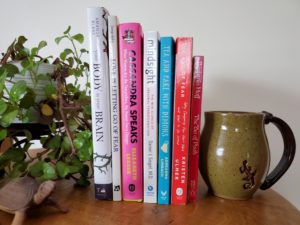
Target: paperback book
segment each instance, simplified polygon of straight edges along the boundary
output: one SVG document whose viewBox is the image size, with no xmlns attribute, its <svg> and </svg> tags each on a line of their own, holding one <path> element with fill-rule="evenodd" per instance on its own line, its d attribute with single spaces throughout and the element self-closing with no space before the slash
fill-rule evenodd
<svg viewBox="0 0 300 225">
<path fill-rule="evenodd" d="M 158 135 L 158 114 L 157 116 L 158 108 L 158 70 L 159 66 L 158 61 L 159 39 L 158 32 L 154 31 L 149 31 L 144 33 L 144 56 L 143 79 L 143 148 L 144 152 L 143 157 L 144 161 L 144 202 L 149 203 L 157 203 L 157 157 Z"/>
<path fill-rule="evenodd" d="M 140 23 L 125 23 L 119 25 L 119 46 L 120 78 L 121 113 L 122 158 L 122 177 L 123 199 L 127 201 L 143 201 L 143 149 L 142 106 L 142 31 Z"/>
<path fill-rule="evenodd" d="M 91 90 L 92 125 L 92 129 L 94 170 L 95 194 L 97 199 L 103 199 L 110 200 L 113 198 L 112 193 L 112 167 L 111 163 L 112 155 L 111 149 L 110 110 L 109 85 L 109 72 L 108 53 L 107 48 L 108 44 L 107 35 L 108 31 L 107 24 L 107 20 L 108 14 L 107 10 L 101 7 L 87 8 L 88 28 L 90 58 Z"/>
<path fill-rule="evenodd" d="M 176 52 L 175 75 L 174 109 L 173 130 L 173 149 L 172 172 L 172 180 L 171 203 L 174 204 L 186 204 L 187 200 L 187 186 L 188 170 L 189 136 L 190 114 L 191 85 L 192 77 L 192 49 L 193 39 L 189 37 L 176 38 Z"/>
<path fill-rule="evenodd" d="M 175 50 L 174 49 L 174 39 L 171 37 L 161 37 L 160 42 L 160 68 L 159 91 L 159 142 L 158 147 L 159 145 L 158 154 L 159 152 L 158 167 L 158 204 L 170 204 L 171 178 L 171 164 L 172 142 L 173 114 L 174 71 Z"/>
<path fill-rule="evenodd" d="M 190 141 L 189 164 L 188 188 L 188 201 L 193 202 L 197 200 L 198 181 L 199 161 L 200 134 L 201 122 L 201 108 L 202 96 L 203 78 L 203 74 L 204 56 L 193 56 L 193 74 L 192 87 L 191 106 L 192 104 L 191 111 L 190 134 Z"/>
<path fill-rule="evenodd" d="M 122 201 L 121 188 L 121 153 L 120 130 L 120 116 L 119 93 L 119 81 L 118 44 L 118 34 L 117 29 L 118 21 L 116 16 L 108 16 L 108 37 L 109 59 L 110 97 L 111 106 L 110 110 L 111 114 L 111 134 L 112 156 L 112 171 L 113 193 L 113 201 Z"/>
</svg>

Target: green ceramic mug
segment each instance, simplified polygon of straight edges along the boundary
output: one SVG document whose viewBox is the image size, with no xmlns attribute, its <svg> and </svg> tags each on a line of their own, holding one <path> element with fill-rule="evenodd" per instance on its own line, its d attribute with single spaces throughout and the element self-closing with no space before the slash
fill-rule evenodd
<svg viewBox="0 0 300 225">
<path fill-rule="evenodd" d="M 289 126 L 282 120 L 266 112 L 258 113 L 246 112 L 212 111 L 210 112 L 205 112 L 205 123 L 203 131 L 201 135 L 201 143 L 199 168 L 202 175 L 209 188 L 214 195 L 227 199 L 244 200 L 250 198 L 258 188 L 266 190 L 279 180 L 281 176 L 285 173 L 291 164 L 294 158 L 296 145 L 293 133 Z M 275 169 L 268 175 L 270 160 L 270 153 L 264 126 L 271 122 L 280 130 L 284 143 L 284 149 L 282 157 Z"/>
</svg>

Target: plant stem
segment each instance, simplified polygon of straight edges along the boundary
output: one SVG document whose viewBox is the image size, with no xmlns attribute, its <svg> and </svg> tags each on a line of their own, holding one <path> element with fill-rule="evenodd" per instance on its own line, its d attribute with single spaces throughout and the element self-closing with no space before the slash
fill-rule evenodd
<svg viewBox="0 0 300 225">
<path fill-rule="evenodd" d="M 64 124 L 65 130 L 68 137 L 70 141 L 72 149 L 72 154 L 73 156 L 76 152 L 75 146 L 74 145 L 72 136 L 70 132 L 70 131 L 65 114 L 64 113 L 64 100 L 62 96 L 62 89 L 61 76 L 59 73 L 59 77 L 57 77 L 58 94 L 59 102 L 59 111 Z"/>
</svg>

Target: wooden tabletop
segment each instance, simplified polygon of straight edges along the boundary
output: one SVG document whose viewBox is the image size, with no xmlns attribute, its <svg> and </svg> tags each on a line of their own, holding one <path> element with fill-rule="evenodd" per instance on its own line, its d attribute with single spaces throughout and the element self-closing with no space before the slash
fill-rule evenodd
<svg viewBox="0 0 300 225">
<path fill-rule="evenodd" d="M 233 224 L 244 225 L 250 224 L 255 225 L 296 225 L 300 224 L 300 214 L 298 210 L 282 197 L 273 190 L 262 191 L 258 191 L 252 199 L 244 201 L 225 200 L 208 194 L 206 187 L 201 180 L 199 191 L 199 200 L 195 203 L 191 203 L 187 205 L 183 206 L 148 204 L 132 202 L 99 201 L 94 198 L 94 192 L 93 187 L 85 188 L 74 188 L 72 183 L 68 181 L 59 182 L 55 193 L 63 199 L 69 207 L 69 212 L 65 214 L 60 213 L 55 209 L 48 207 L 41 207 L 31 211 L 25 223 L 27 225 L 95 225 L 101 224 L 106 225 L 120 225 L 132 225 L 151 224 L 156 225 L 171 224 L 186 225 L 184 224 L 218 225 Z M 4 212 L 0 212 L 0 225 L 8 225 L 11 223 L 13 216 Z"/>
</svg>

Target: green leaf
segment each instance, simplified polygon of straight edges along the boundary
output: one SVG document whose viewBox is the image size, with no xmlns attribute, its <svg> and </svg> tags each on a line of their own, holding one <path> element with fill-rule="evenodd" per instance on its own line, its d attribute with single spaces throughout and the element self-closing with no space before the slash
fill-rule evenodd
<svg viewBox="0 0 300 225">
<path fill-rule="evenodd" d="M 17 45 L 18 44 L 23 45 L 27 40 L 27 38 L 26 37 L 21 35 L 21 36 L 18 37 Z"/>
<path fill-rule="evenodd" d="M 25 48 L 21 49 L 18 55 L 18 58 L 15 59 L 20 60 L 21 60 L 26 57 L 29 57 L 30 55 L 30 50 L 28 48 Z"/>
<path fill-rule="evenodd" d="M 30 107 L 30 108 L 26 110 L 23 119 L 22 117 L 22 122 L 26 123 L 30 123 L 31 122 L 36 121 L 36 109 L 34 107 Z"/>
<path fill-rule="evenodd" d="M 86 141 L 82 138 L 77 138 L 75 139 L 74 140 L 74 145 L 76 149 L 80 149 L 84 146 L 85 142 Z"/>
<path fill-rule="evenodd" d="M 86 114 L 90 116 L 91 114 L 91 105 L 87 105 L 83 107 L 83 112 Z"/>
<path fill-rule="evenodd" d="M 35 98 L 36 96 L 34 92 L 33 91 L 29 91 L 29 93 L 28 91 L 20 101 L 20 107 L 23 108 L 28 109 L 33 106 L 35 105 Z"/>
<path fill-rule="evenodd" d="M 81 167 L 82 166 L 79 166 L 69 165 L 61 161 L 59 161 L 56 165 L 56 169 L 57 173 L 61 178 L 65 178 L 68 174 L 72 174 L 77 173 L 80 171 Z"/>
<path fill-rule="evenodd" d="M 68 121 L 68 125 L 71 132 L 73 132 L 77 130 L 79 126 L 79 124 L 73 119 L 69 119 Z"/>
<path fill-rule="evenodd" d="M 8 134 L 7 129 L 0 129 L 0 141 L 1 141 L 7 137 L 7 132 Z"/>
<path fill-rule="evenodd" d="M 86 130 L 84 131 L 83 131 L 77 134 L 77 136 L 83 138 L 87 140 L 91 140 L 92 134 L 90 130 Z"/>
<path fill-rule="evenodd" d="M 56 86 L 52 84 L 47 84 L 49 85 L 46 85 L 44 90 L 45 92 L 46 97 L 48 98 L 52 98 L 53 95 L 56 95 L 57 91 Z"/>
<path fill-rule="evenodd" d="M 88 53 L 88 50 L 84 49 L 80 49 L 80 52 L 83 53 Z"/>
<path fill-rule="evenodd" d="M 46 81 L 51 80 L 49 76 L 45 74 L 38 74 L 36 78 L 37 78 L 38 81 Z"/>
<path fill-rule="evenodd" d="M 86 187 L 90 185 L 90 181 L 85 177 L 80 176 L 82 177 L 78 178 L 80 179 L 76 181 L 76 185 L 82 187 Z"/>
<path fill-rule="evenodd" d="M 33 143 L 32 142 L 28 142 L 24 145 L 23 150 L 24 151 L 28 151 L 31 146 Z"/>
<path fill-rule="evenodd" d="M 6 63 L 8 64 L 3 65 L 3 69 L 5 69 L 7 73 L 6 77 L 7 76 L 10 77 L 14 76 L 14 75 L 19 73 L 19 71 L 18 67 L 10 63 Z"/>
<path fill-rule="evenodd" d="M 43 146 L 44 148 L 44 146 L 49 139 L 49 137 L 46 137 L 44 136 L 40 138 L 40 142 Z"/>
<path fill-rule="evenodd" d="M 38 48 L 39 50 L 47 46 L 47 42 L 45 41 L 40 41 L 39 46 L 38 44 Z"/>
<path fill-rule="evenodd" d="M 8 106 L 7 105 L 1 98 L 0 101 L 0 115 L 2 115 L 6 110 Z"/>
<path fill-rule="evenodd" d="M 79 153 L 79 157 L 80 161 L 87 161 L 91 159 L 93 148 L 92 149 L 92 144 L 90 143 L 85 143 L 83 147 L 78 149 Z"/>
<path fill-rule="evenodd" d="M 19 36 L 16 44 L 15 45 L 15 50 L 18 51 L 22 51 L 24 48 L 23 44 L 24 46 L 24 43 L 28 40 L 23 36 Z"/>
<path fill-rule="evenodd" d="M 71 150 L 71 143 L 68 137 L 66 136 L 63 138 L 62 147 L 65 151 L 67 151 Z"/>
<path fill-rule="evenodd" d="M 56 150 L 59 148 L 60 148 L 61 142 L 61 137 L 58 135 L 56 135 L 50 139 L 46 144 L 47 148 L 48 148 Z"/>
<path fill-rule="evenodd" d="M 18 113 L 18 110 L 15 110 L 8 112 L 4 114 L 3 115 L 0 121 L 0 125 L 4 127 L 8 127 L 13 121 L 16 117 Z"/>
<path fill-rule="evenodd" d="M 68 165 L 69 173 L 72 174 L 77 173 L 81 170 L 82 166 L 83 165 L 72 165 L 74 166 Z"/>
<path fill-rule="evenodd" d="M 74 59 L 72 57 L 68 57 L 66 60 L 68 61 L 70 67 L 73 67 L 74 63 Z"/>
<path fill-rule="evenodd" d="M 25 155 L 24 151 L 23 151 L 20 149 L 14 148 L 10 148 L 12 149 L 7 150 L 1 157 L 3 161 L 7 161 L 18 162 L 23 161 L 25 159 Z"/>
<path fill-rule="evenodd" d="M 71 28 L 70 24 L 64 32 L 63 32 L 65 35 L 69 33 L 71 29 Z"/>
<path fill-rule="evenodd" d="M 35 47 L 31 49 L 31 55 L 37 55 L 38 54 L 38 50 L 40 50 L 36 47 Z"/>
<path fill-rule="evenodd" d="M 5 80 L 7 76 L 7 71 L 2 68 L 0 68 L 0 94 L 1 94 L 5 86 Z"/>
<path fill-rule="evenodd" d="M 63 163 L 65 162 L 59 161 L 56 165 L 56 170 L 59 177 L 64 178 L 68 175 L 70 171 L 67 165 L 68 164 Z"/>
<path fill-rule="evenodd" d="M 53 160 L 57 159 L 57 156 L 58 150 L 53 150 L 49 153 L 47 154 L 49 155 L 47 155 L 49 159 Z"/>
<path fill-rule="evenodd" d="M 68 55 L 73 53 L 73 51 L 72 50 L 67 48 L 67 49 L 64 50 L 60 55 L 61 60 L 63 60 L 64 61 Z"/>
<path fill-rule="evenodd" d="M 39 177 L 43 175 L 43 164 L 46 163 L 42 161 L 38 161 L 38 162 L 31 166 L 29 170 L 30 170 L 30 174 L 34 177 Z"/>
<path fill-rule="evenodd" d="M 56 123 L 54 122 L 50 124 L 49 125 L 50 130 L 52 133 L 56 133 L 57 127 Z"/>
<path fill-rule="evenodd" d="M 79 172 L 82 176 L 87 177 L 89 172 L 89 166 L 88 166 L 84 164 L 80 170 Z"/>
<path fill-rule="evenodd" d="M 38 161 L 38 162 L 34 164 L 34 165 L 29 168 L 31 176 L 38 178 L 41 181 L 52 180 L 58 177 L 55 170 L 53 166 L 46 162 L 42 161 Z"/>
<path fill-rule="evenodd" d="M 87 130 L 86 130 L 77 134 L 75 139 L 74 140 L 74 145 L 78 152 L 80 161 L 89 161 L 92 155 L 92 149 L 93 151 L 92 144 L 91 131 Z"/>
<path fill-rule="evenodd" d="M 84 36 L 83 35 L 79 33 L 80 34 L 77 34 L 73 36 L 72 35 L 72 39 L 76 40 L 77 41 L 81 44 L 84 42 Z"/>
<path fill-rule="evenodd" d="M 40 178 L 41 182 L 42 181 L 52 180 L 57 178 L 57 175 L 54 167 L 47 163 L 43 165 L 43 174 Z"/>
<path fill-rule="evenodd" d="M 67 38 L 67 36 L 65 35 L 63 36 L 62 36 L 55 38 L 56 45 L 57 44 L 59 44 L 60 43 L 62 39 Z"/>
<path fill-rule="evenodd" d="M 22 130 L 23 131 L 25 136 L 27 140 L 28 141 L 32 140 L 32 135 L 30 131 L 28 130 L 24 130 L 26 129 Z"/>
<path fill-rule="evenodd" d="M 27 70 L 33 67 L 33 62 L 31 60 L 27 59 L 26 59 L 22 61 L 21 64 L 24 70 Z"/>
<path fill-rule="evenodd" d="M 21 81 L 16 82 L 11 89 L 9 95 L 11 100 L 15 101 L 13 102 L 18 102 L 22 96 L 26 93 L 27 87 L 27 85 L 25 81 L 23 80 L 19 80 Z"/>
<path fill-rule="evenodd" d="M 13 169 L 9 175 L 12 178 L 16 178 L 22 176 L 22 174 L 26 171 L 28 164 L 28 163 L 23 161 L 21 162 L 15 163 L 13 167 Z"/>
</svg>

